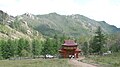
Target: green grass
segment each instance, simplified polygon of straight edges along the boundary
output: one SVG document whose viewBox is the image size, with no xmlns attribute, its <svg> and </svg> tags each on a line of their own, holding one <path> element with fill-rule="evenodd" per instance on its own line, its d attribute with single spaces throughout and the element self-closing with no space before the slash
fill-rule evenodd
<svg viewBox="0 0 120 67">
<path fill-rule="evenodd" d="M 4 25 L 1 25 L 0 23 L 0 32 L 4 33 L 5 34 L 10 33 L 12 31 Z"/>
<path fill-rule="evenodd" d="M 72 65 L 68 64 L 68 60 L 66 59 L 39 59 L 31 60 L 33 59 L 29 60 L 0 60 L 0 67 L 72 67 L 70 66 Z"/>
<path fill-rule="evenodd" d="M 101 67 L 120 67 L 120 52 L 116 52 L 118 53 L 114 53 L 110 55 L 104 56 L 98 56 L 100 55 L 93 56 L 89 56 L 89 58 L 87 58 L 81 61 L 94 64 L 99 64 L 100 66 Z"/>
</svg>

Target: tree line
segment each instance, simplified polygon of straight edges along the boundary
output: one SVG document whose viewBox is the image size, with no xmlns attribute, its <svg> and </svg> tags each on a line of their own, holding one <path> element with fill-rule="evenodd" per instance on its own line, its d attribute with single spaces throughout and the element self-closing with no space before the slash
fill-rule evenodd
<svg viewBox="0 0 120 67">
<path fill-rule="evenodd" d="M 88 39 L 82 43 L 81 48 L 83 52 L 83 54 L 87 56 L 87 55 L 94 54 L 101 55 L 106 52 L 108 51 L 115 52 L 119 52 L 120 50 L 120 37 L 119 33 L 115 34 L 111 34 L 107 35 L 105 33 L 103 34 L 101 27 L 97 27 L 99 28 L 97 29 L 94 36 L 92 37 L 88 37 L 90 38 L 88 41 Z"/>
<path fill-rule="evenodd" d="M 58 51 L 61 45 L 61 44 L 65 41 L 63 40 L 68 38 L 63 35 L 62 37 L 58 37 L 56 34 L 53 38 L 48 38 L 47 36 L 46 40 L 42 41 L 38 39 L 34 39 L 31 41 L 32 40 L 22 38 L 13 40 L 12 39 L 4 40 L 0 40 L 0 59 L 8 59 L 12 57 L 12 58 L 17 57 L 29 57 L 34 58 L 35 56 L 46 55 L 46 54 L 57 55 L 58 53 Z"/>
</svg>

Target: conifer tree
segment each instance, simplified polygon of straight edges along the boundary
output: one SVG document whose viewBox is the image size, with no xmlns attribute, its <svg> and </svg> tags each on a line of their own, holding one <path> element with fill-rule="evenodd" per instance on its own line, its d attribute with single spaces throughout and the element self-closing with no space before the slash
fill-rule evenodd
<svg viewBox="0 0 120 67">
<path fill-rule="evenodd" d="M 92 53 L 95 53 L 102 54 L 103 50 L 104 47 L 105 49 L 105 37 L 102 33 L 102 31 L 100 27 L 98 27 L 97 31 L 94 33 L 97 35 L 94 36 L 92 44 L 90 46 L 91 50 L 92 48 Z"/>
</svg>

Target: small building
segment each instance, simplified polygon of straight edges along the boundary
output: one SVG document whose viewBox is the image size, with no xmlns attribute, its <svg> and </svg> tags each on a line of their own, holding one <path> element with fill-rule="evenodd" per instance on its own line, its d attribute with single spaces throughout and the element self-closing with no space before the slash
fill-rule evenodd
<svg viewBox="0 0 120 67">
<path fill-rule="evenodd" d="M 74 56 L 74 58 L 78 58 L 78 54 L 82 51 L 76 46 L 78 46 L 76 42 L 73 40 L 66 40 L 65 40 L 63 45 L 62 43 L 62 46 L 60 50 L 59 51 L 61 57 L 64 58 L 68 58 L 72 56 Z"/>
</svg>

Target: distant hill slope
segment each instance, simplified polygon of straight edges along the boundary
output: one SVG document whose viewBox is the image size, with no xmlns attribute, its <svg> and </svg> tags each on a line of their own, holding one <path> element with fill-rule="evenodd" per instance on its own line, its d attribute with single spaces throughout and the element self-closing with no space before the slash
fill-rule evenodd
<svg viewBox="0 0 120 67">
<path fill-rule="evenodd" d="M 112 25 L 107 24 L 105 21 L 96 21 L 87 17 L 86 17 L 82 15 L 77 14 L 73 15 L 60 15 L 56 13 L 52 13 L 41 15 L 35 15 L 28 13 L 22 14 L 24 15 L 19 15 L 15 17 L 11 16 L 6 13 L 5 13 L 2 11 L 0 11 L 0 25 L 3 26 L 1 25 L 6 25 L 10 27 L 12 29 L 16 31 L 24 34 L 30 37 L 34 37 L 35 36 L 39 33 L 39 35 L 43 35 L 41 34 L 48 36 L 52 36 L 56 34 L 60 35 L 64 34 L 68 36 L 75 37 L 81 36 L 82 35 L 86 35 L 93 34 L 96 30 L 98 27 L 99 25 L 102 28 L 103 32 L 108 34 L 120 32 L 120 29 Z M 0 30 L 1 35 L 3 35 L 3 29 L 1 32 Z"/>
<path fill-rule="evenodd" d="M 73 36 L 77 37 L 75 36 L 86 35 L 93 34 L 99 25 L 101 27 L 104 32 L 105 33 L 109 34 L 113 33 L 120 32 L 120 29 L 112 25 L 107 24 L 105 21 L 96 21 L 92 19 L 86 17 L 82 15 L 77 14 L 73 15 L 60 15 L 56 13 L 53 13 L 41 15 L 35 15 L 27 13 L 24 14 L 19 16 L 16 17 L 18 17 L 27 22 L 28 22 L 28 25 L 35 29 L 36 30 L 37 30 L 43 34 L 46 35 L 51 36 L 55 34 L 62 35 L 60 34 L 64 34 L 68 36 L 72 36 L 75 37 Z"/>
<path fill-rule="evenodd" d="M 19 18 L 11 16 L 4 12 L 0 10 L 0 39 L 10 39 L 8 38 L 13 39 L 23 38 L 32 39 L 36 37 L 42 38 L 42 34 L 32 28 L 28 26 L 27 22 L 24 21 Z"/>
</svg>

